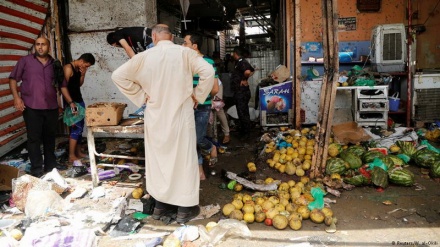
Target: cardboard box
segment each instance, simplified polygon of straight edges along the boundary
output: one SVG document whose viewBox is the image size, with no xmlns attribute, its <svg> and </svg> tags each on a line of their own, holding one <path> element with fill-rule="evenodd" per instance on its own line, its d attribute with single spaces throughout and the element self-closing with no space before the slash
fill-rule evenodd
<svg viewBox="0 0 440 247">
<path fill-rule="evenodd" d="M 12 179 L 14 179 L 18 177 L 19 173 L 20 170 L 17 168 L 12 166 L 1 164 L 0 165 L 0 191 L 11 191 L 12 189 Z"/>
<path fill-rule="evenodd" d="M 348 144 L 350 143 L 355 144 L 363 141 L 367 141 L 371 139 L 371 136 L 370 136 L 365 132 L 363 128 L 358 126 L 359 125 L 355 122 L 346 122 L 348 123 L 343 123 L 335 125 L 332 126 L 332 130 L 334 135 L 335 141 L 336 142 L 342 144 Z"/>
<path fill-rule="evenodd" d="M 123 113 L 127 105 L 122 103 L 102 102 L 98 102 L 100 103 L 95 103 L 86 107 L 86 126 L 105 126 L 118 125 L 121 119 L 122 119 Z"/>
</svg>

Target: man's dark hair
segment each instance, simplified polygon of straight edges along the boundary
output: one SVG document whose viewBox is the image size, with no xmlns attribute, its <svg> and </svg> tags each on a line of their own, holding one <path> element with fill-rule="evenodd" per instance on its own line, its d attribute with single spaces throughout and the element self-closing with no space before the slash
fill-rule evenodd
<svg viewBox="0 0 440 247">
<path fill-rule="evenodd" d="M 241 57 L 242 55 L 243 57 L 243 48 L 239 46 L 235 46 L 233 50 L 233 52 L 237 54 L 237 55 Z"/>
<path fill-rule="evenodd" d="M 113 45 L 114 43 L 118 43 L 118 42 L 115 37 L 115 32 L 110 32 L 107 36 L 107 40 L 108 44 Z"/>
<path fill-rule="evenodd" d="M 95 64 L 95 60 L 94 56 L 90 53 L 85 53 L 81 55 L 78 60 L 82 60 L 87 63 L 90 63 L 90 65 L 94 65 Z"/>
<path fill-rule="evenodd" d="M 197 34 L 189 33 L 191 34 L 187 34 L 190 36 L 190 40 L 192 44 L 196 44 L 197 46 L 198 50 L 200 50 L 202 46 L 203 40 L 202 36 L 201 36 Z"/>
</svg>

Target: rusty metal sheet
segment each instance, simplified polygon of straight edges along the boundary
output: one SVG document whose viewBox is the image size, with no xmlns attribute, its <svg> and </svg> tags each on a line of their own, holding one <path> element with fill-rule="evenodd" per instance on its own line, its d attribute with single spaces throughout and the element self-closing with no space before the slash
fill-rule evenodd
<svg viewBox="0 0 440 247">
<path fill-rule="evenodd" d="M 9 75 L 18 60 L 23 56 L 27 55 L 44 24 L 50 2 L 46 0 L 18 1 L 5 0 L 0 2 L 0 90 L 3 94 L 0 94 L 0 117 L 1 121 L 0 130 L 0 157 L 26 141 L 26 131 L 21 113 L 17 112 L 11 103 L 12 96 L 9 90 Z"/>
</svg>

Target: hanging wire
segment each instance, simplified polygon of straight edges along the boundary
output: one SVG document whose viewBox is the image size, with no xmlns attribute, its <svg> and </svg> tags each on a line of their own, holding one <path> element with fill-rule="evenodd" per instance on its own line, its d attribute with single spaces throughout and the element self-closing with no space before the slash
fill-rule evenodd
<svg viewBox="0 0 440 247">
<path fill-rule="evenodd" d="M 426 23 L 432 15 L 436 9 L 440 2 L 440 0 L 438 0 L 433 10 L 429 13 L 427 18 L 423 24 L 424 26 Z"/>
</svg>

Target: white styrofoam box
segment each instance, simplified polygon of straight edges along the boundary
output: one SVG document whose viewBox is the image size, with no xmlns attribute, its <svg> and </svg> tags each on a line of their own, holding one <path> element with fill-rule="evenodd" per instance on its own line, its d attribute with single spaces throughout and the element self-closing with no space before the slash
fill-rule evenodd
<svg viewBox="0 0 440 247">
<path fill-rule="evenodd" d="M 364 86 L 362 87 L 357 87 L 356 90 L 357 98 L 362 99 L 360 98 L 368 99 L 379 98 L 386 99 L 388 96 L 388 87 L 386 86 L 374 86 L 372 87 L 368 86 Z"/>
<path fill-rule="evenodd" d="M 414 86 L 413 84 L 414 89 L 425 89 L 436 88 L 440 88 L 440 74 L 425 74 L 419 73 L 414 76 Z"/>
<path fill-rule="evenodd" d="M 376 122 L 385 121 L 385 123 L 388 119 L 388 111 L 376 112 L 361 112 L 357 111 L 356 113 L 355 120 L 357 122 Z"/>
<path fill-rule="evenodd" d="M 388 111 L 389 109 L 389 101 L 385 99 L 359 99 L 358 110 L 362 112 L 369 111 Z"/>
<path fill-rule="evenodd" d="M 417 111 L 416 107 L 419 103 L 418 96 L 418 91 L 420 90 L 433 89 L 440 88 L 440 73 L 418 73 L 414 75 L 413 82 L 413 86 L 412 109 L 412 113 L 411 113 L 413 120 L 416 116 L 416 111 Z"/>
<path fill-rule="evenodd" d="M 386 128 L 387 126 L 387 122 L 385 121 L 357 121 L 358 126 L 371 126 L 369 127 L 381 126 Z"/>
</svg>

